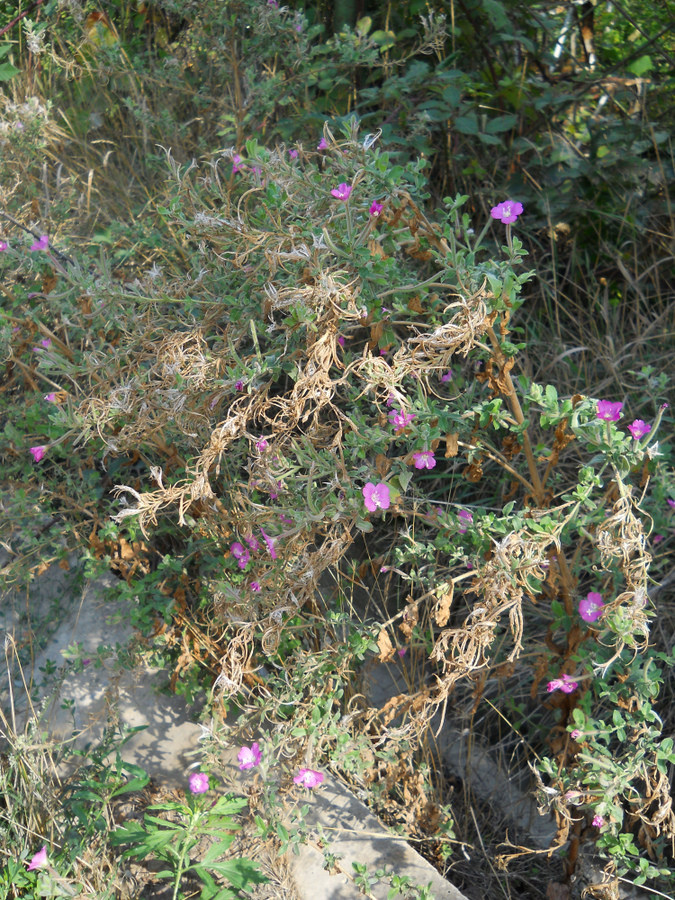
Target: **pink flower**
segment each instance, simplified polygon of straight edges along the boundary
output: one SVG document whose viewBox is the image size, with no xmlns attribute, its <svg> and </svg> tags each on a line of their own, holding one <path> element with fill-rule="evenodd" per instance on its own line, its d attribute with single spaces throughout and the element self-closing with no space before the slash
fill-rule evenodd
<svg viewBox="0 0 675 900">
<path fill-rule="evenodd" d="M 639 440 L 651 431 L 651 425 L 646 423 L 642 420 L 636 419 L 627 427 L 635 440 Z"/>
<path fill-rule="evenodd" d="M 446 383 L 452 380 L 453 378 L 453 373 L 451 369 L 450 368 L 447 372 L 440 376 L 440 378 L 441 382 Z"/>
<path fill-rule="evenodd" d="M 239 568 L 244 570 L 250 560 L 250 553 L 240 542 L 235 542 L 231 545 L 230 550 L 231 554 L 237 559 Z"/>
<path fill-rule="evenodd" d="M 369 511 L 374 512 L 379 508 L 386 510 L 390 505 L 390 488 L 384 483 L 379 483 L 378 485 L 368 482 L 362 490 L 365 506 Z"/>
<path fill-rule="evenodd" d="M 664 539 L 664 535 L 659 534 L 655 534 L 653 537 L 653 542 L 655 545 L 663 541 Z"/>
<path fill-rule="evenodd" d="M 426 451 L 420 451 L 413 453 L 412 457 L 414 462 L 415 469 L 433 469 L 436 465 L 436 461 L 433 452 L 428 450 Z"/>
<path fill-rule="evenodd" d="M 340 346 L 343 347 L 345 346 L 345 340 L 344 336 L 340 335 L 337 336 L 337 341 Z"/>
<path fill-rule="evenodd" d="M 44 400 L 51 403 L 55 403 L 56 401 L 56 393 L 52 392 L 45 395 L 44 396 Z"/>
<path fill-rule="evenodd" d="M 302 768 L 298 773 L 293 780 L 295 784 L 303 785 L 308 788 L 315 788 L 323 783 L 325 777 L 323 773 L 314 770 Z"/>
<path fill-rule="evenodd" d="M 262 453 L 268 447 L 268 443 L 266 439 L 262 438 L 258 441 L 257 441 L 255 445 L 257 450 Z"/>
<path fill-rule="evenodd" d="M 40 251 L 46 251 L 49 246 L 49 237 L 46 235 L 42 235 L 39 239 L 34 242 L 29 249 L 31 252 Z"/>
<path fill-rule="evenodd" d="M 239 154 L 234 154 L 233 159 L 232 174 L 234 174 L 241 171 L 243 167 L 240 164 L 242 163 L 242 159 Z"/>
<path fill-rule="evenodd" d="M 573 740 L 576 740 L 581 736 L 582 732 L 578 729 L 574 729 L 571 733 L 570 735 Z"/>
<path fill-rule="evenodd" d="M 369 209 L 369 214 L 373 217 L 379 217 L 384 206 L 376 201 L 373 201 Z"/>
<path fill-rule="evenodd" d="M 275 8 L 278 8 L 279 6 L 278 0 L 268 0 L 268 6 Z"/>
<path fill-rule="evenodd" d="M 458 529 L 459 533 L 462 534 L 466 533 L 468 525 L 473 523 L 473 515 L 471 511 L 461 509 L 458 514 L 460 521 Z"/>
<path fill-rule="evenodd" d="M 244 386 L 244 384 L 242 380 L 238 380 L 235 384 L 235 390 L 238 391 L 242 391 Z"/>
<path fill-rule="evenodd" d="M 40 462 L 44 458 L 46 451 L 46 447 L 41 445 L 42 446 L 36 446 L 29 448 L 29 451 L 32 455 L 36 463 Z"/>
<path fill-rule="evenodd" d="M 33 352 L 42 352 L 42 350 L 50 348 L 52 343 L 50 338 L 40 340 L 40 347 L 33 347 Z"/>
<path fill-rule="evenodd" d="M 394 427 L 396 432 L 403 430 L 415 417 L 414 413 L 407 414 L 402 410 L 392 410 L 389 414 L 389 420 Z"/>
<path fill-rule="evenodd" d="M 207 774 L 200 772 L 190 773 L 188 781 L 189 790 L 194 794 L 200 794 L 209 790 L 209 780 Z"/>
<path fill-rule="evenodd" d="M 675 509 L 675 500 L 668 498 L 667 497 L 667 502 L 669 506 L 673 509 Z"/>
<path fill-rule="evenodd" d="M 499 204 L 491 209 L 491 216 L 505 224 L 511 224 L 516 221 L 519 216 L 523 211 L 523 207 L 521 203 L 516 201 L 507 200 Z"/>
<path fill-rule="evenodd" d="M 565 693 L 571 693 L 578 688 L 578 682 L 574 681 L 571 676 L 564 674 L 560 677 L 562 678 L 551 680 L 547 685 L 547 692 L 553 692 L 557 690 L 561 690 Z"/>
<path fill-rule="evenodd" d="M 604 606 L 602 595 L 596 592 L 589 592 L 585 599 L 580 600 L 578 609 L 580 617 L 585 621 L 589 623 L 595 622 L 602 614 L 602 610 Z"/>
<path fill-rule="evenodd" d="M 322 136 L 320 141 L 318 145 L 317 146 L 317 150 L 322 150 L 327 149 L 328 145 L 327 141 L 326 141 L 325 137 Z"/>
<path fill-rule="evenodd" d="M 251 591 L 256 593 L 261 591 L 261 586 L 259 582 L 255 581 L 254 581 L 250 583 L 249 587 Z"/>
<path fill-rule="evenodd" d="M 407 649 L 407 647 L 401 647 L 403 648 L 399 648 L 397 652 L 400 658 L 402 658 L 406 655 Z"/>
<path fill-rule="evenodd" d="M 601 828 L 605 823 L 604 819 L 600 814 L 596 814 L 592 821 L 592 826 L 597 828 Z"/>
<path fill-rule="evenodd" d="M 239 767 L 241 771 L 248 770 L 258 766 L 261 761 L 262 754 L 260 750 L 258 742 L 254 742 L 250 747 L 244 746 L 240 749 L 237 758 L 239 762 Z"/>
<path fill-rule="evenodd" d="M 279 517 L 280 521 L 281 521 L 286 524 L 291 524 L 293 523 L 293 519 L 284 515 L 285 514 L 280 514 Z"/>
<path fill-rule="evenodd" d="M 9 249 L 9 245 L 7 242 L 1 241 L 0 242 L 0 252 L 6 251 Z"/>
<path fill-rule="evenodd" d="M 248 545 L 253 551 L 257 551 L 260 545 L 257 539 L 252 535 L 248 535 L 250 536 L 245 537 L 245 540 Z"/>
<path fill-rule="evenodd" d="M 349 197 L 352 191 L 352 187 L 345 183 L 341 183 L 336 189 L 332 189 L 331 192 L 332 196 L 340 200 L 346 201 Z"/>
<path fill-rule="evenodd" d="M 277 554 L 274 545 L 275 539 L 271 537 L 261 528 L 260 531 L 267 546 L 269 552 L 272 559 L 277 559 Z"/>
<path fill-rule="evenodd" d="M 620 420 L 623 403 L 621 402 L 613 402 L 606 400 L 599 400 L 597 404 L 597 410 L 596 417 L 608 422 L 615 422 Z"/>
<path fill-rule="evenodd" d="M 46 845 L 42 845 L 44 846 L 33 856 L 28 865 L 27 871 L 31 871 L 39 868 L 48 865 Z"/>
<path fill-rule="evenodd" d="M 299 154 L 297 149 L 290 149 L 289 151 L 289 155 L 291 159 L 297 159 Z"/>
</svg>

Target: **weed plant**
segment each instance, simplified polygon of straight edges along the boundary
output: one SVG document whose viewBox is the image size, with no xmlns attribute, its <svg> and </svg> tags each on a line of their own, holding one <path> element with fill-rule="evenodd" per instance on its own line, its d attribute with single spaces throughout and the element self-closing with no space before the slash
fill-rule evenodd
<svg viewBox="0 0 675 900">
<path fill-rule="evenodd" d="M 609 112 L 602 116 L 533 76 L 525 83 L 556 116 L 554 129 L 540 131 L 503 72 L 494 85 L 498 116 L 481 113 L 480 75 L 448 69 L 446 22 L 429 15 L 408 45 L 365 21 L 328 41 L 302 13 L 243 0 L 198 18 L 194 4 L 163 5 L 163 29 L 177 28 L 174 43 L 139 39 L 139 22 L 127 15 L 91 23 L 82 4 L 71 3 L 39 65 L 12 81 L 2 100 L 2 226 L 3 468 L 10 495 L 7 541 L 24 549 L 24 578 L 37 552 L 46 560 L 82 547 L 89 570 L 113 566 L 135 622 L 170 660 L 176 690 L 203 692 L 227 714 L 227 739 L 236 745 L 266 732 L 269 763 L 290 760 L 307 771 L 330 765 L 383 809 L 395 798 L 416 811 L 408 829 L 439 841 L 447 866 L 462 835 L 447 804 L 428 800 L 436 767 L 428 736 L 457 708 L 473 726 L 484 707 L 485 734 L 534 770 L 541 802 L 557 817 L 555 847 L 571 877 L 582 845 L 592 843 L 606 861 L 606 876 L 667 888 L 673 881 L 670 781 L 675 755 L 658 696 L 674 660 L 666 593 L 675 496 L 668 445 L 667 348 L 672 329 L 673 293 L 666 277 L 669 161 L 659 97 L 646 122 Z M 365 665 L 409 662 L 417 672 L 408 689 L 376 708 L 355 687 Z M 451 119 L 458 138 L 442 174 L 424 155 Z M 511 38 L 542 61 L 553 25 L 540 24 L 538 53 L 519 18 L 509 20 Z M 267 828 L 281 795 L 262 783 L 250 799 Z M 40 544 L 17 523 L 37 505 L 52 521 Z M 511 201 L 488 163 L 490 153 L 513 169 Z M 416 106 L 415 121 L 387 118 L 387 104 Z M 505 37 L 490 62 L 506 69 Z M 497 861 L 506 866 L 523 852 L 506 847 Z M 174 83 L 183 86 L 171 105 L 161 101 Z M 281 765 L 281 794 L 290 787 L 288 768 Z M 230 94 L 215 91 L 227 68 Z M 351 96 L 369 129 L 351 114 Z"/>
</svg>

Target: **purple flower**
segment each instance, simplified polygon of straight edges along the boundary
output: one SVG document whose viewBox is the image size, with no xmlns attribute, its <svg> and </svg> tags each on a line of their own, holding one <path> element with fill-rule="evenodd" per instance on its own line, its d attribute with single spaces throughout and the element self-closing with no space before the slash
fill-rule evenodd
<svg viewBox="0 0 675 900">
<path fill-rule="evenodd" d="M 314 770 L 302 768 L 298 773 L 293 780 L 295 784 L 303 785 L 308 788 L 315 788 L 323 783 L 325 777 L 323 773 Z"/>
<path fill-rule="evenodd" d="M 262 453 L 268 446 L 268 442 L 266 439 L 262 438 L 258 441 L 257 441 L 255 445 L 257 450 Z"/>
<path fill-rule="evenodd" d="M 617 422 L 621 417 L 623 402 L 613 402 L 606 400 L 599 400 L 597 404 L 597 410 L 596 417 L 608 422 Z"/>
<path fill-rule="evenodd" d="M 41 445 L 42 446 L 36 446 L 29 448 L 29 451 L 32 455 L 36 463 L 40 462 L 44 458 L 46 451 L 46 447 Z"/>
<path fill-rule="evenodd" d="M 239 154 L 234 154 L 233 159 L 232 174 L 242 171 L 243 166 L 239 165 L 242 163 L 242 159 Z"/>
<path fill-rule="evenodd" d="M 40 347 L 33 347 L 33 352 L 41 352 L 46 349 L 50 348 L 52 343 L 50 338 L 40 340 Z"/>
<path fill-rule="evenodd" d="M 239 767 L 241 771 L 248 770 L 258 766 L 261 761 L 262 754 L 260 750 L 258 742 L 254 742 L 250 747 L 244 746 L 240 749 L 237 758 L 239 762 Z"/>
<path fill-rule="evenodd" d="M 574 681 L 571 676 L 564 674 L 560 677 L 562 678 L 551 680 L 547 685 L 547 690 L 549 693 L 557 690 L 561 690 L 565 693 L 571 693 L 578 688 L 578 682 Z"/>
<path fill-rule="evenodd" d="M 209 780 L 207 774 L 200 772 L 190 773 L 188 781 L 189 790 L 194 794 L 200 794 L 209 790 Z"/>
<path fill-rule="evenodd" d="M 289 155 L 291 159 L 297 159 L 299 154 L 297 149 L 290 149 L 289 151 Z"/>
<path fill-rule="evenodd" d="M 458 517 L 460 521 L 458 529 L 459 533 L 462 534 L 466 533 L 468 525 L 473 523 L 473 515 L 471 511 L 462 509 L 458 512 Z"/>
<path fill-rule="evenodd" d="M 369 214 L 373 217 L 379 217 L 383 209 L 383 205 L 374 200 L 369 209 Z"/>
<path fill-rule="evenodd" d="M 271 537 L 261 528 L 260 531 L 267 546 L 269 552 L 272 559 L 277 559 L 277 554 L 274 545 L 275 539 Z"/>
<path fill-rule="evenodd" d="M 516 201 L 508 200 L 499 204 L 491 209 L 491 214 L 492 218 L 500 220 L 503 224 L 511 224 L 516 221 L 519 216 L 523 211 L 523 207 L 521 203 Z"/>
<path fill-rule="evenodd" d="M 46 847 L 44 844 L 43 847 L 33 856 L 28 865 L 27 871 L 31 871 L 39 868 L 48 865 Z"/>
<path fill-rule="evenodd" d="M 6 251 L 10 248 L 8 243 L 4 241 L 0 241 L 0 252 Z"/>
<path fill-rule="evenodd" d="M 317 146 L 317 150 L 322 150 L 327 149 L 328 145 L 327 141 L 326 141 L 325 137 L 322 136 L 320 141 L 318 145 Z"/>
<path fill-rule="evenodd" d="M 586 622 L 591 623 L 595 622 L 602 614 L 602 610 L 604 606 L 602 595 L 596 592 L 589 592 L 586 598 L 580 600 L 578 609 L 580 617 Z"/>
<path fill-rule="evenodd" d="M 255 593 L 260 592 L 261 588 L 261 587 L 260 583 L 256 581 L 252 581 L 249 586 L 250 590 Z"/>
<path fill-rule="evenodd" d="M 597 814 L 593 817 L 592 826 L 597 828 L 601 828 L 605 823 L 604 819 L 601 815 Z"/>
<path fill-rule="evenodd" d="M 581 736 L 582 732 L 578 729 L 574 729 L 571 733 L 570 735 L 573 740 L 576 740 Z"/>
<path fill-rule="evenodd" d="M 651 425 L 646 423 L 642 420 L 636 419 L 627 427 L 635 440 L 639 440 L 651 431 Z"/>
<path fill-rule="evenodd" d="M 274 8 L 278 8 L 279 6 L 278 0 L 268 0 L 268 6 L 270 6 Z"/>
<path fill-rule="evenodd" d="M 663 541 L 664 539 L 664 535 L 659 534 L 655 534 L 653 537 L 653 542 L 655 545 Z"/>
<path fill-rule="evenodd" d="M 450 368 L 447 372 L 440 376 L 440 378 L 441 382 L 445 383 L 450 382 L 453 378 L 453 372 Z"/>
<path fill-rule="evenodd" d="M 331 190 L 332 196 L 340 200 L 346 201 L 349 197 L 352 191 L 352 187 L 346 183 L 342 183 L 336 188 Z"/>
<path fill-rule="evenodd" d="M 284 515 L 285 514 L 280 514 L 279 517 L 280 521 L 281 521 L 286 524 L 291 524 L 293 523 L 293 519 Z"/>
<path fill-rule="evenodd" d="M 429 450 L 425 451 L 420 451 L 413 453 L 412 457 L 414 462 L 415 469 L 433 469 L 436 465 L 436 461 L 433 452 Z"/>
<path fill-rule="evenodd" d="M 44 400 L 51 403 L 55 403 L 56 401 L 56 393 L 52 392 L 45 395 L 44 396 Z"/>
<path fill-rule="evenodd" d="M 242 391 L 244 386 L 244 384 L 242 380 L 238 380 L 235 384 L 235 390 L 238 391 Z"/>
<path fill-rule="evenodd" d="M 252 535 L 248 535 L 250 536 L 245 537 L 245 540 L 248 545 L 253 551 L 257 551 L 260 545 L 257 539 Z"/>
<path fill-rule="evenodd" d="M 39 239 L 34 242 L 29 249 L 31 252 L 40 251 L 46 251 L 49 246 L 49 237 L 46 235 L 42 235 Z"/>
<path fill-rule="evenodd" d="M 669 506 L 673 509 L 675 509 L 675 500 L 668 498 L 667 497 L 667 502 Z"/>
<path fill-rule="evenodd" d="M 402 431 L 415 417 L 414 413 L 407 414 L 401 409 L 399 410 L 392 410 L 389 414 L 389 420 L 394 427 L 396 432 Z"/>
<path fill-rule="evenodd" d="M 369 511 L 374 512 L 379 508 L 386 510 L 390 505 L 390 489 L 384 482 L 377 485 L 369 482 L 363 487 L 362 492 L 364 499 L 364 504 Z"/>
<path fill-rule="evenodd" d="M 399 648 L 397 652 L 400 658 L 402 658 L 406 655 L 407 649 L 407 647 L 401 647 L 403 648 Z"/>
<path fill-rule="evenodd" d="M 345 344 L 345 337 L 341 335 L 337 335 L 337 341 L 340 346 L 344 348 Z"/>
</svg>

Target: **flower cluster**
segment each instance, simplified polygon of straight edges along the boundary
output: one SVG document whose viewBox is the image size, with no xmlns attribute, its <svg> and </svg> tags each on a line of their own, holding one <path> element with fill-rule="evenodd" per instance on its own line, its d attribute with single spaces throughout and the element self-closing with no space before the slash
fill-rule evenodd
<svg viewBox="0 0 675 900">
<path fill-rule="evenodd" d="M 260 765 L 262 758 L 262 752 L 258 742 L 254 742 L 250 747 L 245 745 L 241 747 L 237 755 L 240 771 L 250 770 Z M 308 788 L 314 788 L 320 786 L 323 782 L 325 777 L 323 773 L 318 771 L 306 768 L 301 768 L 293 779 L 295 784 L 302 785 Z"/>
<path fill-rule="evenodd" d="M 403 430 L 416 417 L 414 413 L 405 413 L 403 409 L 398 410 L 392 410 L 389 414 L 389 420 L 395 429 L 395 433 L 397 434 Z"/>
<path fill-rule="evenodd" d="M 559 690 L 563 691 L 565 693 L 573 693 L 578 687 L 578 683 L 571 676 L 564 674 L 559 678 L 548 682 L 547 687 L 547 691 L 550 693 Z"/>
</svg>

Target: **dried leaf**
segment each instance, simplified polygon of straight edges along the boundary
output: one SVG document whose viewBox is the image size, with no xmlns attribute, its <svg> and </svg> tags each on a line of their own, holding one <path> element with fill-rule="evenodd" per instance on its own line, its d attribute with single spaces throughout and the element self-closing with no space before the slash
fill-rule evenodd
<svg viewBox="0 0 675 900">
<path fill-rule="evenodd" d="M 434 616 L 436 623 L 439 627 L 444 627 L 448 623 L 454 592 L 454 584 L 451 582 L 448 590 L 439 595 L 434 610 Z"/>
<path fill-rule="evenodd" d="M 375 460 L 375 465 L 377 473 L 383 478 L 388 474 L 393 461 L 383 454 L 377 454 Z"/>
<path fill-rule="evenodd" d="M 386 629 L 382 629 L 379 634 L 377 643 L 379 650 L 379 658 L 380 662 L 387 662 L 393 658 L 395 654 L 395 650 L 389 637 Z"/>
<path fill-rule="evenodd" d="M 445 437 L 446 447 L 445 458 L 451 458 L 457 456 L 458 452 L 458 441 L 459 433 L 448 433 Z"/>
</svg>

